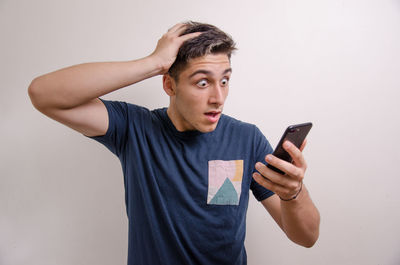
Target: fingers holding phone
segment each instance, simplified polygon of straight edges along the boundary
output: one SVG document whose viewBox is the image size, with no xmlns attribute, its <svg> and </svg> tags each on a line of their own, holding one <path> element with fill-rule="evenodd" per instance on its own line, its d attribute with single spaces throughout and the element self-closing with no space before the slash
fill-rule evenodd
<svg viewBox="0 0 400 265">
<path fill-rule="evenodd" d="M 300 149 L 295 146 L 294 144 L 289 141 L 285 141 L 283 145 L 284 150 L 290 155 L 292 161 L 290 163 L 284 160 L 280 160 L 282 165 L 285 166 L 289 164 L 292 164 L 305 170 L 306 170 L 307 166 L 307 165 L 302 152 L 305 146 L 306 140 L 304 140 L 302 145 L 301 145 Z M 285 173 L 290 175 L 290 172 L 287 171 L 291 169 L 291 167 L 287 168 L 286 170 L 287 166 L 281 169 L 278 164 L 274 167 L 277 167 L 277 165 L 279 170 L 280 169 L 285 172 Z M 267 155 L 267 157 L 269 156 L 271 155 Z M 282 163 L 285 162 L 287 163 Z"/>
<path fill-rule="evenodd" d="M 260 173 L 254 173 L 253 178 L 261 185 L 277 194 L 281 199 L 285 201 L 290 200 L 299 194 L 299 192 L 302 187 L 302 182 L 304 178 L 306 168 L 303 163 L 301 167 L 283 160 L 271 155 L 267 155 L 266 160 L 269 165 L 273 165 L 279 172 L 268 167 L 264 164 L 259 162 L 256 165 L 256 170 Z M 302 155 L 300 150 L 295 147 L 299 153 L 301 157 L 296 157 L 301 161 L 305 161 Z M 279 173 L 281 172 L 285 174 Z"/>
<path fill-rule="evenodd" d="M 266 167 L 263 163 L 257 163 L 256 168 L 259 173 L 254 173 L 254 179 L 261 185 L 277 194 L 282 200 L 286 201 L 295 199 L 302 189 L 302 183 L 307 166 L 302 151 L 305 147 L 306 143 L 305 138 L 312 127 L 312 123 L 306 123 L 302 124 L 294 125 L 288 127 L 285 131 L 272 155 L 271 154 L 267 155 L 265 159 L 268 164 Z"/>
</svg>

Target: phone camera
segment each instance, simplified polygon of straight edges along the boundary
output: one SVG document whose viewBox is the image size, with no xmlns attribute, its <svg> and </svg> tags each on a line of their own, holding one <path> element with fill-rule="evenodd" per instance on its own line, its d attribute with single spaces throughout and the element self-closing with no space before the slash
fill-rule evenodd
<svg viewBox="0 0 400 265">
<path fill-rule="evenodd" d="M 298 132 L 301 130 L 298 128 L 291 128 L 290 130 L 289 128 L 289 133 L 293 133 Z"/>
</svg>

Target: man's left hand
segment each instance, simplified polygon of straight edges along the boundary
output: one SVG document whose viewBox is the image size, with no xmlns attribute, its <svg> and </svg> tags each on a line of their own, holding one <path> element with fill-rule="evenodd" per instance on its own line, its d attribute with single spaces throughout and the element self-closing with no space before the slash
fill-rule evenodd
<svg viewBox="0 0 400 265">
<path fill-rule="evenodd" d="M 256 163 L 256 168 L 259 173 L 254 173 L 253 178 L 261 185 L 277 194 L 282 200 L 289 200 L 296 196 L 300 191 L 304 177 L 307 165 L 302 152 L 306 144 L 306 139 L 299 149 L 289 141 L 284 141 L 283 147 L 290 155 L 294 159 L 292 163 L 282 160 L 270 154 L 265 157 L 265 161 L 269 164 L 279 169 L 285 173 L 284 175 L 276 172 L 269 168 L 264 164 L 260 162 Z"/>
</svg>

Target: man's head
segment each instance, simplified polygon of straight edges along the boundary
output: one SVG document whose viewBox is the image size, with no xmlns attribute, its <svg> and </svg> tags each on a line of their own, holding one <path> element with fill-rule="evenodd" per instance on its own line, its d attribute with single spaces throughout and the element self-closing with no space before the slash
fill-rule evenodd
<svg viewBox="0 0 400 265">
<path fill-rule="evenodd" d="M 232 53 L 236 48 L 232 38 L 214 26 L 190 21 L 182 35 L 194 32 L 203 32 L 202 34 L 183 43 L 179 50 L 176 60 L 163 78 L 164 89 L 170 97 L 170 104 L 168 110 L 168 115 L 178 131 L 182 131 L 195 130 L 203 132 L 210 132 L 215 129 L 221 116 L 225 100 L 228 94 L 229 88 L 229 81 L 232 70 L 230 63 L 230 58 Z"/>
<path fill-rule="evenodd" d="M 190 39 L 184 43 L 180 48 L 175 61 L 168 71 L 168 73 L 177 83 L 179 79 L 179 75 L 186 66 L 190 60 L 196 58 L 204 56 L 208 54 L 226 54 L 229 60 L 233 51 L 236 50 L 235 43 L 230 36 L 213 25 L 191 21 L 184 23 L 186 28 L 182 35 L 197 32 L 203 32 L 200 36 Z"/>
</svg>

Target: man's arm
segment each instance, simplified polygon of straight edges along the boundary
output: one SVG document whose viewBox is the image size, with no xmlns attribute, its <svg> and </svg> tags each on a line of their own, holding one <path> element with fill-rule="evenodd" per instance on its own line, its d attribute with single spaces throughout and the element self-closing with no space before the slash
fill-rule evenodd
<svg viewBox="0 0 400 265">
<path fill-rule="evenodd" d="M 261 202 L 265 208 L 266 208 L 273 218 L 285 233 L 293 242 L 306 247 L 313 247 L 319 236 L 319 232 L 320 216 L 318 211 L 310 197 L 307 189 L 303 183 L 304 174 L 307 166 L 301 151 L 303 150 L 305 143 L 298 150 L 294 145 L 287 141 L 284 145 L 285 150 L 290 154 L 294 162 L 293 164 L 289 163 L 271 155 L 267 155 L 266 160 L 268 163 L 285 172 L 286 174 L 282 175 L 268 168 L 263 163 L 257 163 L 256 168 L 263 176 L 258 173 L 254 173 L 253 177 L 259 184 L 276 193 L 276 195 L 270 197 Z M 297 196 L 295 199 L 290 199 Z"/>
<path fill-rule="evenodd" d="M 104 104 L 97 98 L 119 89 L 157 75 L 166 73 L 174 61 L 181 45 L 188 39 L 198 36 L 201 33 L 195 33 L 179 36 L 185 29 L 184 24 L 178 24 L 173 27 L 160 39 L 154 52 L 150 55 L 144 58 L 137 60 L 121 62 L 110 62 L 88 63 L 72 66 L 35 78 L 29 86 L 28 91 L 33 105 L 44 114 L 88 136 L 104 135 L 108 128 L 108 115 Z"/>
</svg>

